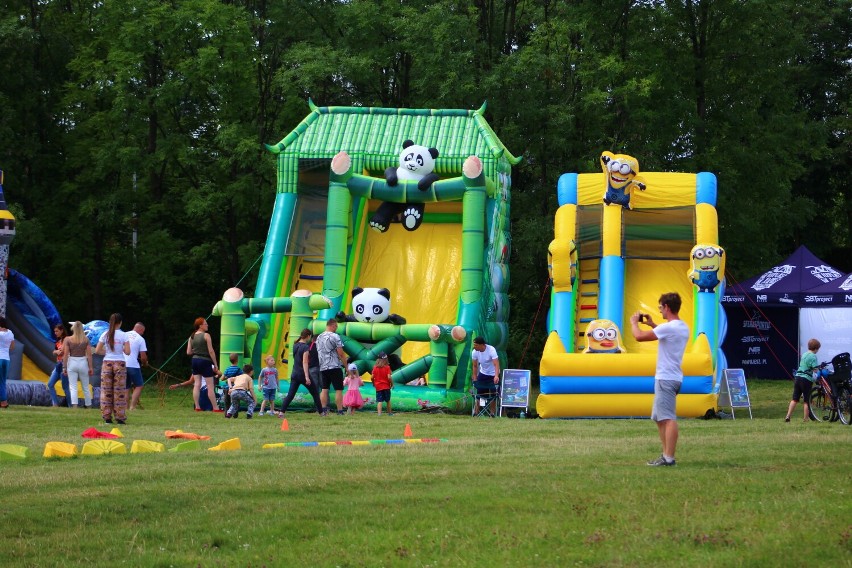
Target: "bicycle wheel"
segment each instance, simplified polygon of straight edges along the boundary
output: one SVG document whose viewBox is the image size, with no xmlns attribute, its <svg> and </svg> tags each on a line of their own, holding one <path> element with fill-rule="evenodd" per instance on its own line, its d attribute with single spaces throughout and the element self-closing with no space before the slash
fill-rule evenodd
<svg viewBox="0 0 852 568">
<path fill-rule="evenodd" d="M 827 422 L 831 420 L 833 411 L 830 399 L 826 394 L 822 387 L 815 385 L 811 393 L 811 397 L 809 402 L 810 408 L 811 419 L 821 422 Z"/>
<path fill-rule="evenodd" d="M 852 422 L 852 395 L 848 388 L 840 388 L 838 391 L 838 400 L 837 400 L 839 420 L 845 425 L 850 425 Z"/>
</svg>

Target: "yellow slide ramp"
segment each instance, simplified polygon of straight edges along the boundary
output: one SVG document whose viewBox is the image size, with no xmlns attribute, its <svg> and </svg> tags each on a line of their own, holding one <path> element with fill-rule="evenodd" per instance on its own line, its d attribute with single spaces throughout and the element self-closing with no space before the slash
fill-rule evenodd
<svg viewBox="0 0 852 568">
<path fill-rule="evenodd" d="M 462 225 L 450 223 L 424 223 L 415 231 L 406 231 L 401 224 L 392 224 L 386 234 L 368 230 L 359 277 L 353 282 L 354 286 L 364 287 L 389 288 L 391 295 L 391 311 L 405 318 L 409 324 L 456 324 L 461 278 L 462 252 Z M 401 358 L 406 364 L 429 353 L 429 343 L 408 342 L 401 348 Z M 351 313 L 351 303 L 347 303 L 344 308 L 347 314 Z"/>
<path fill-rule="evenodd" d="M 685 277 L 690 265 L 690 261 L 654 260 L 645 260 L 627 259 L 625 265 L 623 341 L 628 353 L 651 353 L 656 354 L 658 346 L 655 342 L 638 342 L 633 339 L 629 322 L 630 316 L 637 311 L 649 313 L 657 324 L 663 322 L 658 310 L 658 298 L 665 292 L 677 292 L 683 301 L 679 314 L 682 320 L 693 330 L 693 293 L 691 284 Z"/>
</svg>

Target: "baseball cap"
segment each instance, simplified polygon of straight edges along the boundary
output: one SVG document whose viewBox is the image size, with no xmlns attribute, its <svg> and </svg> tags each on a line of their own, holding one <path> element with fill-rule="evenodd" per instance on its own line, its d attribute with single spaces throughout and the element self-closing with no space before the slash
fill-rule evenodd
<svg viewBox="0 0 852 568">
<path fill-rule="evenodd" d="M 357 365 L 354 363 L 350 363 L 348 366 L 348 370 L 351 371 L 357 371 Z"/>
<path fill-rule="evenodd" d="M 378 358 L 381 359 L 387 359 L 387 354 L 383 352 L 381 352 L 378 354 Z"/>
</svg>

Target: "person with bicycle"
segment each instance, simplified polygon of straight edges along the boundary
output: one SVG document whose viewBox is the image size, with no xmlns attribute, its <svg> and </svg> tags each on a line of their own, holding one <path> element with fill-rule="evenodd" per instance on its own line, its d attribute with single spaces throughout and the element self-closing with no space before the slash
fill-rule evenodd
<svg viewBox="0 0 852 568">
<path fill-rule="evenodd" d="M 792 395 L 792 399 L 789 404 L 787 413 L 785 417 L 785 422 L 790 422 L 791 417 L 795 407 L 800 397 L 804 397 L 803 403 L 804 409 L 804 422 L 810 421 L 810 407 L 809 403 L 815 379 L 815 372 L 820 366 L 816 354 L 822 345 L 816 338 L 811 338 L 808 342 L 808 350 L 802 357 L 794 378 L 794 386 Z"/>
</svg>

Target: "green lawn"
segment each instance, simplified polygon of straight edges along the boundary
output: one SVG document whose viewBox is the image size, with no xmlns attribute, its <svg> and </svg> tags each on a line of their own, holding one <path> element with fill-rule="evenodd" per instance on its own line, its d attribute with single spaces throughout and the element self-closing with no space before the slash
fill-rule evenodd
<svg viewBox="0 0 852 568">
<path fill-rule="evenodd" d="M 162 404 L 154 387 L 146 388 L 145 410 L 133 412 L 122 429 L 128 449 L 135 438 L 159 441 L 172 448 L 178 442 L 164 438 L 164 430 L 177 429 L 213 436 L 204 448 L 234 436 L 242 439 L 241 451 L 145 454 L 48 460 L 41 457 L 46 441 L 84 442 L 79 433 L 92 425 L 106 431 L 97 411 L 17 407 L 0 412 L 0 443 L 22 444 L 31 450 L 28 460 L 0 462 L 0 547 L 3 565 L 28 566 L 699 566 L 852 565 L 852 503 L 850 499 L 852 428 L 838 424 L 802 423 L 800 411 L 789 425 L 782 422 L 791 386 L 786 382 L 749 382 L 755 419 L 738 410 L 736 420 L 683 420 L 676 468 L 649 468 L 644 463 L 660 453 L 655 425 L 648 420 L 557 420 L 473 419 L 463 416 L 412 414 L 320 418 L 314 414 L 288 413 L 290 432 L 281 432 L 279 418 L 225 420 L 221 414 L 194 413 L 184 391 L 170 391 Z M 445 438 L 443 443 L 262 449 L 264 442 L 399 439 L 409 423 L 415 438 Z"/>
</svg>

